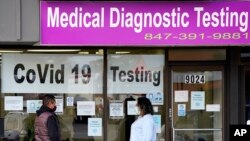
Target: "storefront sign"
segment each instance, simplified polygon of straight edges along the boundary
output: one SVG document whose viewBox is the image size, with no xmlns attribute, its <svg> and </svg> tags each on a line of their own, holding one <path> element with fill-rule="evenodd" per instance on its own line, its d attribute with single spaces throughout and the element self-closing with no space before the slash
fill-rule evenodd
<svg viewBox="0 0 250 141">
<path fill-rule="evenodd" d="M 153 93 L 158 92 L 161 94 L 163 91 L 163 75 L 164 59 L 164 55 L 109 55 L 108 58 L 108 94 L 127 94 L 125 93 L 132 94 L 130 93 L 137 94 L 142 94 L 142 93 L 146 94 L 151 92 Z M 159 103 L 160 104 L 163 99 L 161 99 Z"/>
<path fill-rule="evenodd" d="M 102 80 L 103 60 L 102 56 L 92 56 L 70 55 L 48 54 L 3 54 L 2 81 L 2 93 L 70 93 L 93 94 L 98 94 L 102 93 Z"/>
<path fill-rule="evenodd" d="M 218 2 L 214 1 L 204 2 L 145 2 L 70 2 L 56 1 L 58 2 L 41 1 L 40 9 L 41 17 L 41 44 L 46 45 L 155 45 L 229 45 L 239 45 L 250 44 L 249 35 L 249 22 L 250 2 L 246 1 L 237 1 Z"/>
</svg>

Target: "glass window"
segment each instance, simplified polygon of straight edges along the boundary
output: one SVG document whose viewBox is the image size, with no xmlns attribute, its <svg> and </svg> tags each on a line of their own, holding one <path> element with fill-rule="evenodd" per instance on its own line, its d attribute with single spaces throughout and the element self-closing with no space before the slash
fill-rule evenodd
<svg viewBox="0 0 250 141">
<path fill-rule="evenodd" d="M 107 59 L 108 63 L 108 101 L 109 106 L 107 133 L 108 133 L 107 138 L 108 141 L 129 141 L 131 124 L 136 120 L 138 116 L 135 109 L 136 108 L 135 104 L 138 97 L 144 96 L 150 99 L 151 103 L 153 104 L 155 121 L 159 121 L 156 123 L 158 134 L 157 133 L 158 139 L 165 140 L 164 134 L 166 109 L 165 110 L 166 103 L 164 100 L 165 94 L 163 89 L 164 84 L 163 79 L 164 73 L 163 73 L 165 61 L 164 54 L 164 50 L 134 50 L 108 50 L 108 55 Z"/>
<path fill-rule="evenodd" d="M 51 94 L 55 96 L 57 108 L 56 113 L 58 115 L 60 123 L 62 139 L 64 140 L 85 141 L 100 141 L 104 140 L 103 130 L 103 83 L 103 50 L 76 50 L 73 52 L 51 53 L 50 50 L 30 50 L 25 53 L 11 53 L 3 54 L 2 59 L 1 70 L 3 74 L 1 80 L 2 85 L 1 89 L 3 93 L 1 95 L 1 117 L 4 117 L 5 123 L 5 133 L 11 134 L 14 130 L 17 131 L 21 141 L 28 140 L 26 139 L 32 140 L 34 137 L 34 122 L 36 115 L 36 110 L 38 110 L 42 104 L 42 99 L 45 94 Z M 96 121 L 100 123 L 97 129 L 93 126 L 91 126 L 91 123 Z M 13 105 L 13 101 L 19 102 Z M 90 110 L 87 106 L 92 108 Z"/>
</svg>

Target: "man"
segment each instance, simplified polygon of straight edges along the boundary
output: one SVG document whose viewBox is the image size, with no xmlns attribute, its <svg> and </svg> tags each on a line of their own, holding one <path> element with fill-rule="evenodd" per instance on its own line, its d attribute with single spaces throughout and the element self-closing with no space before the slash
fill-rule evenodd
<svg viewBox="0 0 250 141">
<path fill-rule="evenodd" d="M 46 94 L 43 99 L 43 104 L 39 110 L 37 110 L 37 115 L 35 121 L 35 140 L 38 141 L 61 141 L 61 139 L 59 123 L 57 115 L 55 114 L 56 108 L 56 104 L 55 97 L 52 95 Z"/>
</svg>

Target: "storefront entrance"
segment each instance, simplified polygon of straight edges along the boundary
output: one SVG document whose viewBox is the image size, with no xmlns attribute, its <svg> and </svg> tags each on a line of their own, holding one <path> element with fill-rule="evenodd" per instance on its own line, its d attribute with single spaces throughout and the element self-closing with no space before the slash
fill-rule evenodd
<svg viewBox="0 0 250 141">
<path fill-rule="evenodd" d="M 172 133 L 173 141 L 223 141 L 222 137 L 223 117 L 223 107 L 224 85 L 224 72 L 222 67 L 199 67 L 195 66 L 177 67 L 176 66 L 171 68 L 172 104 Z"/>
<path fill-rule="evenodd" d="M 81 50 L 74 53 L 44 53 L 40 51 L 39 53 L 7 53 L 3 54 L 2 73 L 2 91 L 1 116 L 5 118 L 5 133 L 17 128 L 15 123 L 22 123 L 19 136 L 21 141 L 34 138 L 33 124 L 36 111 L 41 105 L 41 98 L 46 93 L 55 94 L 59 109 L 55 112 L 59 115 L 62 129 L 63 139 L 73 141 L 129 141 L 131 124 L 137 119 L 138 115 L 135 108 L 137 98 L 143 96 L 149 98 L 153 106 L 155 123 L 157 127 L 157 141 L 223 141 L 223 134 L 224 130 L 223 126 L 224 98 L 224 67 L 222 63 L 225 59 L 225 49 L 166 49 L 115 49 Z M 46 67 L 50 67 L 49 73 L 40 79 L 39 71 L 47 71 Z M 24 65 L 26 69 L 17 68 Z M 14 99 L 17 104 L 11 103 Z M 43 82 L 43 78 L 48 81 Z M 206 67 L 202 64 L 208 64 Z"/>
</svg>

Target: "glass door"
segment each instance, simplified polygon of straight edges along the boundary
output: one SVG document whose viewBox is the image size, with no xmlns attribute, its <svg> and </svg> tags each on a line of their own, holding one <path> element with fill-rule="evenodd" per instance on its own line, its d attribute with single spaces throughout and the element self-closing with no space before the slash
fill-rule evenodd
<svg viewBox="0 0 250 141">
<path fill-rule="evenodd" d="M 173 141 L 222 141 L 223 121 L 223 105 L 224 85 L 223 74 L 224 76 L 223 67 L 201 67 L 193 67 L 189 66 L 187 67 L 172 67 L 171 71 L 172 99 L 172 119 Z"/>
</svg>

